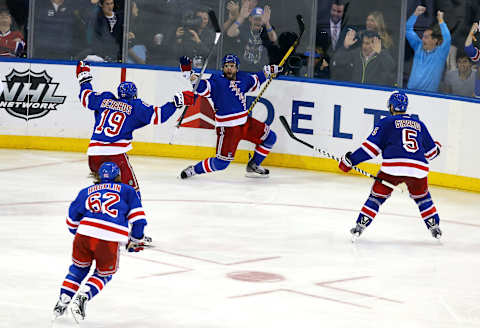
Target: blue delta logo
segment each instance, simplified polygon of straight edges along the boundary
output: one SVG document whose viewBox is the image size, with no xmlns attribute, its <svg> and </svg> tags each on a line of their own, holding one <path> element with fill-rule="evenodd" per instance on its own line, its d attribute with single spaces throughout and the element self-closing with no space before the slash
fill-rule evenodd
<svg viewBox="0 0 480 328">
<path fill-rule="evenodd" d="M 4 109 L 12 116 L 28 120 L 42 117 L 46 115 L 52 110 L 57 110 L 57 106 L 65 102 L 66 96 L 57 95 L 56 93 L 59 83 L 52 82 L 52 77 L 48 75 L 45 70 L 39 73 L 34 72 L 29 69 L 23 72 L 19 72 L 13 69 L 6 77 L 6 81 L 2 81 L 3 85 L 3 90 L 0 96 L 0 109 Z"/>
</svg>

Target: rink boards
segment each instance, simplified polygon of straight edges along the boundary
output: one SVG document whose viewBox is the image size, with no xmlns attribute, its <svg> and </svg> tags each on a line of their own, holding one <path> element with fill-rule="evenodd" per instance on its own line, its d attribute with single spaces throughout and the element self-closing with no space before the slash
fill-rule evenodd
<svg viewBox="0 0 480 328">
<path fill-rule="evenodd" d="M 269 165 L 338 172 L 336 161 L 320 157 L 318 153 L 289 138 L 277 118 L 281 115 L 285 115 L 296 135 L 308 142 L 339 156 L 350 150 L 355 150 L 371 131 L 375 122 L 388 113 L 385 104 L 392 89 L 381 90 L 348 85 L 305 81 L 275 80 L 270 85 L 253 111 L 255 117 L 269 123 L 278 136 L 277 143 L 264 164 Z M 35 63 L 4 61 L 0 63 L 0 71 L 4 88 L 0 100 L 0 148 L 28 148 L 85 152 L 94 122 L 92 113 L 81 106 L 78 97 L 79 87 L 75 75 L 75 66 L 70 64 Z M 432 184 L 480 192 L 480 174 L 476 165 L 480 160 L 476 137 L 477 125 L 480 120 L 480 106 L 478 102 L 409 92 L 409 113 L 418 115 L 426 124 L 434 139 L 439 141 L 443 146 L 441 155 L 431 163 L 429 180 Z M 216 137 L 213 129 L 197 128 L 180 128 L 173 141 L 173 145 L 168 145 L 180 113 L 178 112 L 165 123 L 159 126 L 150 125 L 135 132 L 132 154 L 200 159 L 214 155 Z M 170 100 L 175 92 L 192 88 L 182 77 L 179 72 L 104 65 L 94 65 L 92 69 L 94 90 L 116 92 L 117 84 L 123 79 L 135 82 L 139 91 L 139 95 L 145 102 L 159 106 Z M 212 122 L 207 114 L 200 112 L 186 120 L 197 126 L 209 126 Z M 253 150 L 252 144 L 241 141 L 236 158 L 236 162 L 246 162 L 248 152 Z M 359 166 L 373 173 L 377 170 L 381 159 L 377 158 Z"/>
</svg>

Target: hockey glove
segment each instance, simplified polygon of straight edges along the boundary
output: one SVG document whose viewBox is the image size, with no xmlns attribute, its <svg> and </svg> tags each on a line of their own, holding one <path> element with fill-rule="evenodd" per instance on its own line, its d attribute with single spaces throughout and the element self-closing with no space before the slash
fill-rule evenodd
<svg viewBox="0 0 480 328">
<path fill-rule="evenodd" d="M 92 76 L 90 71 L 90 67 L 88 63 L 83 61 L 79 61 L 77 64 L 76 71 L 77 80 L 79 81 L 80 85 L 84 83 L 89 82 L 92 80 Z"/>
<path fill-rule="evenodd" d="M 191 75 L 193 74 L 192 67 L 192 60 L 187 56 L 183 56 L 179 58 L 180 64 L 180 69 L 182 73 L 182 75 L 185 79 L 190 80 Z"/>
<path fill-rule="evenodd" d="M 283 71 L 283 67 L 281 67 L 277 65 L 265 65 L 263 69 L 265 77 L 269 79 L 271 75 L 276 75 L 281 72 Z"/>
<path fill-rule="evenodd" d="M 144 250 L 145 247 L 150 247 L 152 242 L 152 238 L 144 235 L 141 239 L 137 239 L 132 237 L 129 238 L 129 241 L 126 247 L 128 251 L 129 252 L 138 252 Z"/>
<path fill-rule="evenodd" d="M 183 91 L 175 94 L 173 98 L 173 102 L 176 108 L 178 109 L 183 107 L 184 106 L 190 106 L 194 104 L 195 98 L 195 97 L 192 91 Z"/>
<path fill-rule="evenodd" d="M 339 163 L 339 168 L 343 171 L 345 172 L 349 172 L 352 168 L 352 163 L 350 157 L 352 153 L 353 152 L 347 152 L 341 159 Z"/>
</svg>

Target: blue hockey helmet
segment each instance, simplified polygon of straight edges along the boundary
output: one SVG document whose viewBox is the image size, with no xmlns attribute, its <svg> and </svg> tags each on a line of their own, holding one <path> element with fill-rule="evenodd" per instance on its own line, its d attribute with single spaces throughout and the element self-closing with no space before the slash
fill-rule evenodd
<svg viewBox="0 0 480 328">
<path fill-rule="evenodd" d="M 99 177 L 101 182 L 113 182 L 118 175 L 120 175 L 120 170 L 118 166 L 115 163 L 111 162 L 104 162 L 100 167 L 98 171 Z"/>
<path fill-rule="evenodd" d="M 388 107 L 389 109 L 391 104 L 393 107 L 393 111 L 398 112 L 406 112 L 408 105 L 408 99 L 407 95 L 403 92 L 399 91 L 394 93 L 389 97 L 388 103 Z"/>
<path fill-rule="evenodd" d="M 122 81 L 118 87 L 118 97 L 121 99 L 129 99 L 136 98 L 137 96 L 137 89 L 134 83 L 129 81 L 124 81 L 123 83 Z"/>
<path fill-rule="evenodd" d="M 238 57 L 234 54 L 228 54 L 224 56 L 222 60 L 222 67 L 227 63 L 228 63 L 232 62 L 236 64 L 237 69 L 239 69 L 240 61 Z"/>
</svg>

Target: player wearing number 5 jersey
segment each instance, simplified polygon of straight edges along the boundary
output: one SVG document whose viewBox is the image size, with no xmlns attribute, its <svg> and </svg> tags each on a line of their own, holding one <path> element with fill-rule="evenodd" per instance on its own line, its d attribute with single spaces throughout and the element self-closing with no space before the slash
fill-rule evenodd
<svg viewBox="0 0 480 328">
<path fill-rule="evenodd" d="M 173 115 L 177 108 L 181 108 L 185 105 L 192 105 L 194 98 L 193 93 L 189 91 L 181 92 L 174 95 L 172 102 L 168 102 L 160 107 L 150 105 L 137 98 L 137 88 L 133 82 L 122 82 L 118 88 L 118 98 L 111 92 L 96 93 L 92 89 L 90 68 L 87 63 L 80 61 L 77 65 L 76 75 L 81 87 L 79 96 L 82 106 L 93 111 L 95 116 L 95 125 L 87 153 L 89 157 L 89 167 L 92 172 L 96 172 L 103 162 L 111 161 L 117 164 L 121 171 L 122 182 L 131 186 L 138 191 L 139 187 L 134 173 L 126 154 L 132 147 L 132 132 L 149 124 L 157 125 L 166 121 Z"/>
<path fill-rule="evenodd" d="M 427 177 L 429 170 L 429 162 L 440 154 L 440 144 L 434 141 L 424 123 L 406 113 L 408 102 L 407 94 L 401 92 L 396 92 L 390 96 L 388 103 L 391 116 L 381 119 L 367 139 L 354 153 L 346 152 L 339 164 L 340 169 L 347 172 L 355 165 L 375 157 L 381 154 L 383 159 L 378 177 L 395 185 L 402 183 L 407 185 L 411 198 L 415 201 L 420 211 L 421 216 L 433 237 L 440 238 L 442 233 L 439 227 L 439 216 L 435 207 L 428 189 Z M 380 207 L 391 194 L 392 189 L 375 180 L 369 197 L 362 208 L 356 222 L 356 226 L 350 230 L 355 240 L 376 216 Z"/>
<path fill-rule="evenodd" d="M 129 251 L 138 252 L 150 244 L 151 238 L 144 236 L 144 228 L 147 223 L 140 199 L 135 190 L 130 186 L 120 183 L 120 170 L 114 162 L 105 162 L 99 168 L 95 184 L 81 190 L 75 200 L 71 203 L 66 221 L 69 231 L 75 235 L 73 243 L 72 259 L 73 263 L 61 286 L 59 299 L 53 312 L 55 318 L 64 314 L 71 301 L 71 311 L 74 318 L 77 322 L 84 319 L 86 303 L 98 294 L 112 278 L 112 275 L 116 273 L 119 263 L 119 249 L 126 246 Z M 80 286 L 89 273 L 93 260 L 95 260 L 95 269 L 88 279 L 83 287 Z"/>
</svg>

